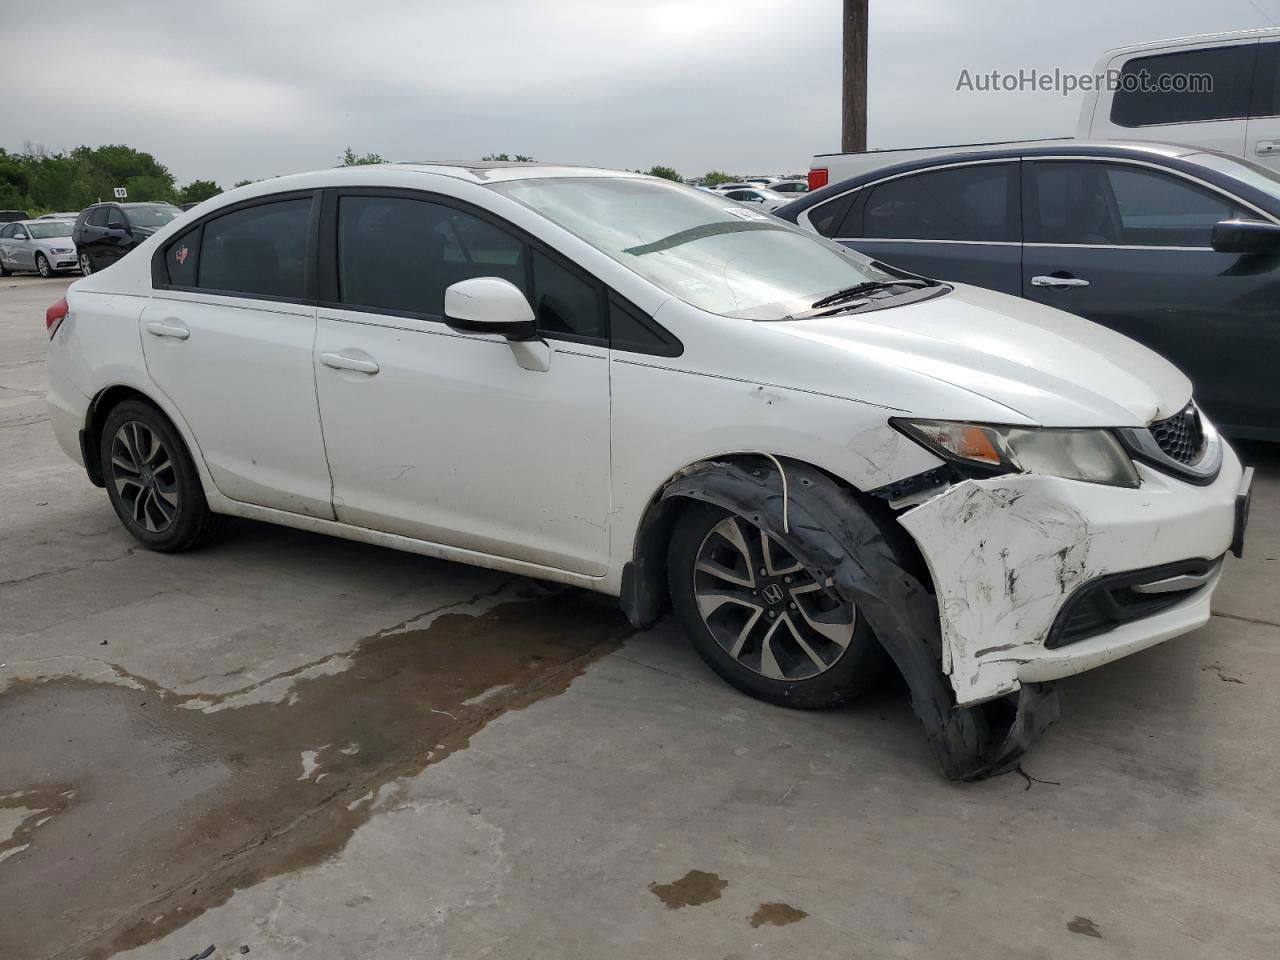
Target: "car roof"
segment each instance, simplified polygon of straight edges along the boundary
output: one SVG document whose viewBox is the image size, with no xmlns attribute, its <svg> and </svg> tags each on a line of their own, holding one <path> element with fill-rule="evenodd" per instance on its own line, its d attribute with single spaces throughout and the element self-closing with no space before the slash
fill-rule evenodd
<svg viewBox="0 0 1280 960">
<path fill-rule="evenodd" d="M 1253 39 L 1260 39 L 1280 36 L 1280 27 L 1273 26 L 1168 38 L 1126 45 L 1109 49 L 1102 54 L 1102 60 L 1110 59 L 1117 55 L 1161 49 L 1172 46 L 1195 45 Z"/>
<path fill-rule="evenodd" d="M 36 225 L 52 223 L 70 223 L 71 220 L 64 218 L 30 218 L 12 222 L 25 225 Z"/>
<path fill-rule="evenodd" d="M 954 153 L 934 153 L 869 169 L 820 189 L 801 194 L 772 213 L 783 219 L 796 223 L 800 213 L 851 191 L 881 180 L 932 168 L 986 161 L 1080 157 L 1154 162 L 1158 166 L 1193 177 L 1225 191 L 1280 219 L 1280 203 L 1275 192 L 1269 192 L 1252 182 L 1218 166 L 1206 166 L 1201 158 L 1212 157 L 1246 169 L 1259 169 L 1257 164 L 1238 156 L 1197 146 L 1159 142 L 1095 141 L 1068 140 L 1049 144 L 1007 144 L 1002 149 L 960 150 Z"/>
<path fill-rule="evenodd" d="M 577 177 L 623 177 L 657 179 L 627 171 L 573 164 L 511 161 L 409 161 L 356 167 L 343 167 L 338 170 L 378 169 L 405 170 L 444 175 L 480 184 L 530 179 Z"/>
</svg>

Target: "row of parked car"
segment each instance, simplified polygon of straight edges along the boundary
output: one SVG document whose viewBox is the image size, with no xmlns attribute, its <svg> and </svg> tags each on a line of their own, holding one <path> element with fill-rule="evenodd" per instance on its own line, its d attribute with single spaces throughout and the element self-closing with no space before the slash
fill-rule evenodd
<svg viewBox="0 0 1280 960">
<path fill-rule="evenodd" d="M 182 209 L 166 203 L 148 203 L 109 202 L 94 204 L 78 212 L 55 212 L 31 219 L 24 211 L 0 211 L 0 277 L 17 272 L 33 272 L 45 277 L 76 270 L 86 276 L 112 263 L 139 245 L 158 229 L 180 215 Z"/>
<path fill-rule="evenodd" d="M 776 210 L 798 196 L 808 192 L 810 188 L 807 180 L 778 177 L 747 177 L 740 181 L 721 184 L 714 187 L 702 188 L 724 195 L 737 202 L 750 204 L 759 209 L 767 211 Z"/>
</svg>

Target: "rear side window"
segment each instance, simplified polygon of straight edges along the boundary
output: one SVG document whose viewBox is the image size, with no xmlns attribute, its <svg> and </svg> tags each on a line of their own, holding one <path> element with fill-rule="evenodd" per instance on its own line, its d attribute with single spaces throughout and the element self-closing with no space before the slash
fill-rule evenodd
<svg viewBox="0 0 1280 960">
<path fill-rule="evenodd" d="M 398 197 L 340 196 L 338 212 L 338 296 L 342 304 L 382 311 L 437 317 L 444 315 L 444 290 L 453 283 L 473 277 L 496 276 L 510 281 L 527 294 L 524 244 L 509 233 L 466 212 L 441 204 Z"/>
<path fill-rule="evenodd" d="M 305 297 L 305 262 L 312 201 L 309 197 L 265 203 L 238 210 L 205 222 L 196 271 L 196 286 L 206 290 L 282 299 L 300 299 Z"/>
<path fill-rule="evenodd" d="M 98 207 L 91 212 L 87 221 L 88 225 L 99 227 L 105 227 L 107 223 L 107 218 L 108 208 L 104 207 Z"/>
<path fill-rule="evenodd" d="M 863 208 L 862 229 L 857 233 L 849 231 L 852 224 L 845 223 L 842 234 L 873 239 L 920 239 L 966 241 L 1016 241 L 1018 237 L 1010 222 L 1010 198 L 1014 164 L 1003 163 L 957 167 L 901 177 L 872 187 Z"/>
<path fill-rule="evenodd" d="M 1028 225 L 1028 242 L 1074 245 L 1209 247 L 1213 225 L 1222 220 L 1251 216 L 1226 197 L 1172 175 L 1135 166 L 1092 162 L 1046 162 L 1031 164 L 1031 213 Z"/>
<path fill-rule="evenodd" d="M 1258 43 L 1246 43 L 1241 45 L 1214 47 L 1133 59 L 1122 66 L 1119 87 L 1113 95 L 1111 122 L 1120 126 L 1131 127 L 1242 118 L 1248 117 Z"/>
<path fill-rule="evenodd" d="M 13 237 L 15 228 L 11 225 L 0 228 L 0 239 L 9 239 Z"/>
</svg>

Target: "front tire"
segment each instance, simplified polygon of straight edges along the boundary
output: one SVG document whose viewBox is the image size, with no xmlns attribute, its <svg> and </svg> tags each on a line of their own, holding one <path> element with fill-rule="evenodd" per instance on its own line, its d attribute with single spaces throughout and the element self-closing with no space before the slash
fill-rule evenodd
<svg viewBox="0 0 1280 960">
<path fill-rule="evenodd" d="M 52 275 L 52 271 L 46 257 L 41 253 L 37 253 L 35 259 L 36 270 L 42 278 L 48 278 Z"/>
<path fill-rule="evenodd" d="M 99 442 L 100 463 L 111 503 L 124 527 L 147 548 L 163 552 L 179 552 L 200 545 L 212 536 L 217 518 L 209 511 L 197 470 L 179 434 L 165 415 L 149 402 L 133 399 L 121 403 L 108 412 Z"/>
<path fill-rule="evenodd" d="M 749 695 L 776 705 L 807 709 L 830 708 L 852 700 L 876 679 L 887 659 L 867 621 L 854 608 L 812 578 L 788 551 L 786 542 L 763 533 L 748 521 L 719 507 L 700 502 L 691 504 L 682 514 L 668 548 L 668 583 L 672 604 L 699 655 L 723 679 Z"/>
</svg>

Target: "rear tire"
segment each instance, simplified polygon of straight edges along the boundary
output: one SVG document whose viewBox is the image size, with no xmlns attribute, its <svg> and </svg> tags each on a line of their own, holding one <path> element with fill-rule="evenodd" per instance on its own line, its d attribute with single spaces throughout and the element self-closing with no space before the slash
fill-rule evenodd
<svg viewBox="0 0 1280 960">
<path fill-rule="evenodd" d="M 745 693 L 772 704 L 805 709 L 831 708 L 852 700 L 877 678 L 888 659 L 868 623 L 855 609 L 811 579 L 789 553 L 785 539 L 766 537 L 748 521 L 712 504 L 694 502 L 682 513 L 670 542 L 668 554 L 668 584 L 673 607 L 701 658 L 722 678 Z"/>
<path fill-rule="evenodd" d="M 195 465 L 175 427 L 157 407 L 138 398 L 122 401 L 107 414 L 99 441 L 99 453 L 102 472 L 113 508 L 128 532 L 149 549 L 165 552 L 181 552 L 205 543 L 215 532 L 218 518 L 209 510 Z"/>
<path fill-rule="evenodd" d="M 48 278 L 52 276 L 52 271 L 46 257 L 41 253 L 37 253 L 35 259 L 35 266 L 37 271 L 42 278 Z"/>
<path fill-rule="evenodd" d="M 0 278 L 7 277 L 12 273 L 4 264 L 2 260 L 0 260 Z"/>
<path fill-rule="evenodd" d="M 93 273 L 93 266 L 91 256 L 86 252 L 79 254 L 79 267 L 82 275 L 87 277 Z"/>
</svg>

